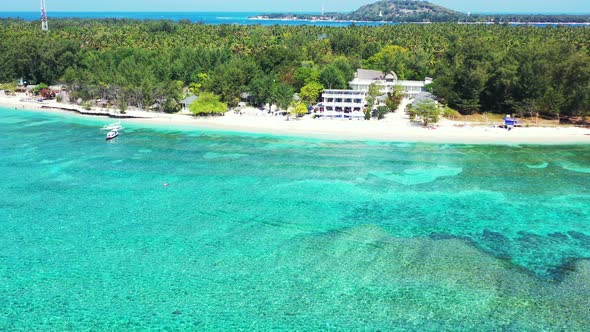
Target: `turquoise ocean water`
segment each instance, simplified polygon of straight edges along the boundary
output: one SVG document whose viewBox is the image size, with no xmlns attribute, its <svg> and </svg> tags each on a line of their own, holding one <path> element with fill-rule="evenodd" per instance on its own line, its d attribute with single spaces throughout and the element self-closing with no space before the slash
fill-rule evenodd
<svg viewBox="0 0 590 332">
<path fill-rule="evenodd" d="M 72 11 L 64 12 L 60 12 L 48 11 L 49 20 L 56 19 L 73 18 L 80 19 L 125 19 L 148 20 L 170 20 L 175 21 L 188 20 L 194 23 L 215 24 L 262 25 L 266 26 L 275 25 L 295 25 L 299 26 L 308 25 L 335 27 L 346 27 L 352 25 L 353 21 L 317 21 L 295 20 L 281 20 L 277 19 L 269 20 L 253 19 L 252 17 L 269 14 L 261 12 L 76 12 Z M 0 7 L 0 18 L 14 18 L 23 19 L 29 21 L 35 21 L 40 19 L 40 14 L 38 11 L 30 12 L 11 12 L 3 11 Z M 547 27 L 551 27 L 563 25 L 570 26 L 587 26 L 586 24 L 568 23 L 531 23 L 527 22 L 526 26 Z M 400 23 L 394 22 L 364 22 L 354 22 L 354 25 L 361 26 L 369 26 L 394 25 Z M 525 23 L 511 23 L 516 26 L 525 25 Z M 320 14 L 319 12 L 299 13 L 302 14 Z"/>
<path fill-rule="evenodd" d="M 276 19 L 272 20 L 250 19 L 253 17 L 266 14 L 259 12 L 52 12 L 48 12 L 49 20 L 66 18 L 99 19 L 125 19 L 148 20 L 170 20 L 174 21 L 187 20 L 195 23 L 214 24 L 264 25 L 266 26 L 277 25 L 310 25 L 334 27 L 342 27 L 349 26 L 354 22 L 350 21 L 317 21 L 295 20 L 284 20 Z M 3 12 L 0 7 L 0 18 L 20 18 L 29 21 L 39 20 L 40 16 L 39 12 Z M 354 25 L 369 26 L 377 26 L 399 23 L 371 22 L 355 22 Z M 305 14 L 320 14 L 318 13 L 302 13 Z"/>
<path fill-rule="evenodd" d="M 493 331 L 586 330 L 590 324 L 590 263 L 584 259 L 590 258 L 590 146 L 484 146 L 335 141 L 191 130 L 131 127 L 115 141 L 106 143 L 98 128 L 108 121 L 1 109 L 0 158 L 0 331 L 205 330 L 410 330 L 421 331 L 466 330 Z"/>
</svg>

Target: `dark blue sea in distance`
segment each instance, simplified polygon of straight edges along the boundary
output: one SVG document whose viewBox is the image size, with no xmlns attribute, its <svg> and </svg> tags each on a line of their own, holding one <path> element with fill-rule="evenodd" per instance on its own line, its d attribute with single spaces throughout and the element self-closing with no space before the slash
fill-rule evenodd
<svg viewBox="0 0 590 332">
<path fill-rule="evenodd" d="M 174 21 L 187 20 L 196 23 L 214 24 L 265 25 L 305 25 L 338 26 L 348 26 L 353 22 L 347 21 L 323 21 L 289 20 L 270 20 L 248 19 L 251 17 L 265 14 L 260 12 L 53 12 L 48 14 L 49 18 L 89 18 L 93 19 L 108 18 L 126 19 L 149 20 L 170 20 Z M 0 12 L 0 18 L 21 18 L 28 21 L 40 20 L 40 12 Z M 396 23 L 374 22 L 355 22 L 355 24 L 360 25 L 376 26 Z M 311 14 L 320 14 L 318 13 L 308 13 Z"/>
<path fill-rule="evenodd" d="M 189 20 L 194 23 L 217 24 L 262 25 L 309 25 L 338 27 L 351 25 L 376 26 L 398 24 L 394 22 L 363 22 L 341 21 L 317 21 L 295 20 L 271 20 L 249 19 L 251 17 L 267 14 L 259 12 L 50 12 L 48 16 L 50 20 L 53 18 L 81 18 L 98 19 L 107 18 L 126 19 L 149 20 L 170 20 L 174 21 Z M 0 12 L 0 18 L 20 18 L 29 21 L 40 20 L 40 12 Z M 585 24 L 567 23 L 531 23 L 527 24 L 541 27 L 558 25 L 579 26 L 586 26 Z M 514 25 L 522 25 L 526 23 L 514 23 Z M 306 13 L 309 14 L 320 14 L 318 13 Z"/>
</svg>

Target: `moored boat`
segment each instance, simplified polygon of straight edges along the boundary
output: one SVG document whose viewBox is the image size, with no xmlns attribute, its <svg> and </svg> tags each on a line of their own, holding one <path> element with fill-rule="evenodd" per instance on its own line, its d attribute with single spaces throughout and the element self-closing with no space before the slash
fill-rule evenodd
<svg viewBox="0 0 590 332">
<path fill-rule="evenodd" d="M 119 136 L 119 132 L 116 130 L 111 130 L 106 136 L 106 141 L 111 140 Z"/>
</svg>

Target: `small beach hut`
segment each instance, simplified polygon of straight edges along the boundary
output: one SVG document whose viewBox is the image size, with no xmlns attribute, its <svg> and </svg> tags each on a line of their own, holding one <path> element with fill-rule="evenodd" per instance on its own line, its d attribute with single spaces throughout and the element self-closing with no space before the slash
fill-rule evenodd
<svg viewBox="0 0 590 332">
<path fill-rule="evenodd" d="M 194 95 L 191 95 L 185 99 L 181 101 L 182 110 L 184 111 L 188 111 L 190 106 L 194 101 L 198 99 L 198 97 Z"/>
</svg>

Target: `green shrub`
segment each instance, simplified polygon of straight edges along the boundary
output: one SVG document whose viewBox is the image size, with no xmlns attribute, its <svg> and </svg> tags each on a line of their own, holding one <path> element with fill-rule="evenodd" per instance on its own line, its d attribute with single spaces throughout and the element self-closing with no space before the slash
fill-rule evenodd
<svg viewBox="0 0 590 332">
<path fill-rule="evenodd" d="M 305 103 L 301 102 L 295 102 L 291 104 L 290 114 L 296 117 L 298 117 L 302 116 L 308 112 L 308 109 Z"/>
<path fill-rule="evenodd" d="M 204 92 L 197 97 L 199 98 L 193 101 L 189 107 L 190 111 L 195 115 L 200 115 L 198 116 L 207 115 L 224 115 L 227 111 L 227 105 L 220 101 L 220 97 L 212 93 Z"/>
<path fill-rule="evenodd" d="M 386 106 L 380 106 L 376 108 L 378 109 L 377 110 L 378 120 L 379 120 L 383 119 L 388 112 L 389 114 L 389 108 Z"/>
<path fill-rule="evenodd" d="M 40 83 L 31 91 L 35 94 L 37 94 L 41 91 L 45 89 L 47 89 L 50 87 L 46 84 L 44 83 Z"/>
<path fill-rule="evenodd" d="M 17 84 L 15 82 L 11 82 L 11 83 L 0 84 L 0 90 L 4 90 L 7 91 L 12 92 L 16 90 Z"/>
<path fill-rule="evenodd" d="M 86 110 L 91 110 L 92 106 L 92 102 L 90 101 L 86 101 L 82 103 L 83 108 Z"/>
<path fill-rule="evenodd" d="M 410 103 L 406 108 L 406 112 L 408 115 L 411 122 L 414 122 L 416 118 L 417 114 L 412 105 Z"/>
<path fill-rule="evenodd" d="M 120 113 L 125 114 L 128 107 L 127 102 L 123 99 L 124 100 L 120 100 L 118 105 L 119 107 Z"/>
</svg>

